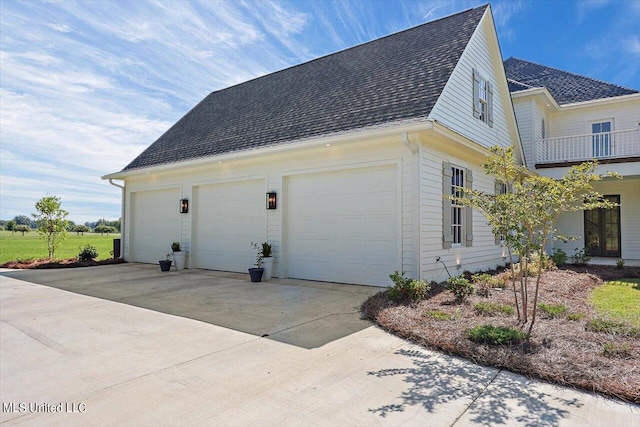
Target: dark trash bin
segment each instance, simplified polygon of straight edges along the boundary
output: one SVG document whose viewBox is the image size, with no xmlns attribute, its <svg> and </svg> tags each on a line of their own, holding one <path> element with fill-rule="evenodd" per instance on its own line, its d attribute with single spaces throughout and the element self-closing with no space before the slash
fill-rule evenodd
<svg viewBox="0 0 640 427">
<path fill-rule="evenodd" d="M 115 259 L 120 258 L 121 254 L 121 239 L 117 238 L 118 239 L 113 239 L 113 258 Z"/>
</svg>

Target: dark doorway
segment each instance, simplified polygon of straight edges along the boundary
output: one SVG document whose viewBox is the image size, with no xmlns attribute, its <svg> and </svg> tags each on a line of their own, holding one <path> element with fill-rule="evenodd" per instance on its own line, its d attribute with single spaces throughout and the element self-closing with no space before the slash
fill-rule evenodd
<svg viewBox="0 0 640 427">
<path fill-rule="evenodd" d="M 584 212 L 585 236 L 585 248 L 591 256 L 616 257 L 621 257 L 620 206 L 620 195 L 609 195 L 604 198 L 619 205 L 611 209 L 598 209 Z"/>
</svg>

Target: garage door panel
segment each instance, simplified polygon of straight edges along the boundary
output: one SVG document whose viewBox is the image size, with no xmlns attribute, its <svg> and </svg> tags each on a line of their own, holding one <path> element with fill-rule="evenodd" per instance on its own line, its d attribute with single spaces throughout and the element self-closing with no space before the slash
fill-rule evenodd
<svg viewBox="0 0 640 427">
<path fill-rule="evenodd" d="M 160 190 L 133 192 L 133 200 L 131 238 L 132 253 L 131 260 L 135 262 L 156 263 L 161 259 L 165 259 L 166 255 L 170 250 L 170 246 L 173 241 L 180 241 L 180 221 L 178 209 L 178 203 L 180 196 L 178 188 Z"/>
<path fill-rule="evenodd" d="M 197 199 L 195 234 L 198 267 L 202 268 L 218 270 L 244 272 L 255 263 L 255 250 L 250 246 L 251 242 L 261 242 L 265 240 L 266 221 L 264 201 L 265 197 L 264 180 L 247 181 L 201 186 L 197 189 Z"/>
<path fill-rule="evenodd" d="M 375 285 L 385 285 L 388 281 L 388 275 L 398 266 L 398 223 L 397 170 L 395 166 L 380 167 L 296 176 L 287 179 L 286 208 L 285 222 L 287 245 L 287 269 L 290 277 L 318 280 Z"/>
</svg>

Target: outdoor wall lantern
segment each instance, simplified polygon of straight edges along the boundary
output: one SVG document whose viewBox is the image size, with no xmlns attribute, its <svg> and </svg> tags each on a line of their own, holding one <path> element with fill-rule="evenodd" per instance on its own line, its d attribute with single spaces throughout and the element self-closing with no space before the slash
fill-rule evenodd
<svg viewBox="0 0 640 427">
<path fill-rule="evenodd" d="M 187 199 L 181 199 L 180 202 L 180 212 L 181 214 L 185 214 L 188 213 L 189 204 L 189 200 Z"/>
<path fill-rule="evenodd" d="M 276 209 L 277 205 L 277 197 L 276 192 L 267 192 L 266 195 L 266 209 L 268 210 L 272 210 Z"/>
</svg>

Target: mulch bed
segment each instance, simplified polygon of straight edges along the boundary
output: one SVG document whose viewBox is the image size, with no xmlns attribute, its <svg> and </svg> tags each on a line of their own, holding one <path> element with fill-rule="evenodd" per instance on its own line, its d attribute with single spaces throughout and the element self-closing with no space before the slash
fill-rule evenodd
<svg viewBox="0 0 640 427">
<path fill-rule="evenodd" d="M 576 387 L 616 397 L 629 402 L 640 403 L 640 338 L 585 330 L 588 320 L 600 317 L 588 301 L 592 290 L 606 280 L 640 277 L 640 267 L 626 267 L 622 270 L 605 266 L 571 267 L 544 272 L 541 280 L 539 302 L 550 304 L 564 304 L 570 313 L 583 313 L 584 317 L 578 320 L 569 320 L 564 316 L 552 318 L 540 310 L 529 343 L 508 346 L 493 346 L 475 343 L 467 338 L 466 331 L 475 326 L 485 324 L 518 328 L 516 315 L 484 316 L 475 310 L 474 304 L 478 302 L 490 302 L 514 305 L 511 283 L 507 289 L 492 289 L 489 297 L 473 295 L 462 303 L 456 303 L 452 294 L 441 285 L 434 285 L 427 299 L 418 303 L 390 301 L 386 292 L 379 293 L 364 303 L 363 308 L 366 315 L 384 329 L 429 348 L 464 357 L 478 364 L 496 367 L 559 384 Z M 605 343 L 627 349 L 623 355 L 606 356 L 603 350 Z M 449 320 L 437 320 L 427 313 L 436 310 L 451 315 Z M 530 282 L 529 305 L 533 300 L 534 282 Z"/>
<path fill-rule="evenodd" d="M 114 259 L 108 259 L 96 261 L 78 261 L 77 258 L 69 258 L 67 259 L 56 259 L 52 260 L 48 259 L 42 259 L 20 260 L 10 261 L 0 265 L 0 268 L 19 269 L 46 269 L 69 268 L 86 267 L 124 263 L 125 262 L 122 258 Z"/>
</svg>

